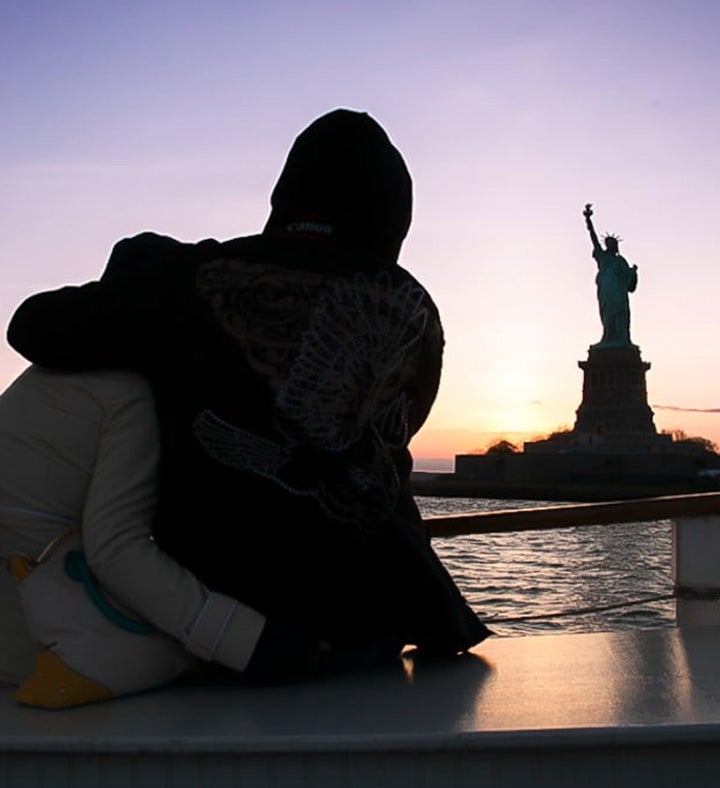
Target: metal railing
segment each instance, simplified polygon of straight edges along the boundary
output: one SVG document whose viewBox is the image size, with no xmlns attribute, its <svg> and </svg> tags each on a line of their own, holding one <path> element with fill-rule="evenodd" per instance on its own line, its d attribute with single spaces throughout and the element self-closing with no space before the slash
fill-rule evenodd
<svg viewBox="0 0 720 788">
<path fill-rule="evenodd" d="M 424 518 L 432 537 L 445 538 L 463 535 L 550 529 L 583 526 L 647 522 L 653 520 L 702 517 L 716 515 L 720 517 L 720 493 L 706 493 L 666 496 L 644 499 L 583 504 L 572 504 L 522 509 L 435 516 L 428 516 Z"/>
<path fill-rule="evenodd" d="M 645 499 L 584 504 L 576 504 L 426 517 L 425 521 L 432 537 L 437 538 L 575 527 L 620 524 L 638 524 L 656 520 L 672 520 L 673 550 L 672 572 L 673 594 L 676 600 L 676 622 L 678 626 L 720 625 L 720 492 L 656 497 Z"/>
</svg>

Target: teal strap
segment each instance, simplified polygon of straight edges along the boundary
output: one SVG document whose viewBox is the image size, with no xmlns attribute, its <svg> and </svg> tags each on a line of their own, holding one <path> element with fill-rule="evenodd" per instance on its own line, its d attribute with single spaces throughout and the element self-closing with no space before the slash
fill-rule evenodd
<svg viewBox="0 0 720 788">
<path fill-rule="evenodd" d="M 150 624 L 132 619 L 126 616 L 114 607 L 106 600 L 89 568 L 83 552 L 78 551 L 69 551 L 65 557 L 65 572 L 73 580 L 82 583 L 90 599 L 99 611 L 114 624 L 126 631 L 136 634 L 152 634 L 157 630 Z"/>
</svg>

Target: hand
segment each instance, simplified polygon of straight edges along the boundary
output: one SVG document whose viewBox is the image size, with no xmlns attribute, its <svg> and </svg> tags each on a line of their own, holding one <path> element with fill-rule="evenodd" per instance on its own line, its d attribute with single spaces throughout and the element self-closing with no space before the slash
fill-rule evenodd
<svg viewBox="0 0 720 788">
<path fill-rule="evenodd" d="M 274 617 L 266 620 L 265 625 L 250 660 L 242 674 L 254 683 L 267 684 L 283 684 L 305 678 L 317 672 L 321 654 L 332 650 L 329 644 L 314 633 L 288 619 L 283 619 Z"/>
<path fill-rule="evenodd" d="M 589 204 L 586 204 L 583 212 L 583 216 L 587 219 L 589 219 L 593 214 L 592 208 L 592 204 L 588 203 Z"/>
</svg>

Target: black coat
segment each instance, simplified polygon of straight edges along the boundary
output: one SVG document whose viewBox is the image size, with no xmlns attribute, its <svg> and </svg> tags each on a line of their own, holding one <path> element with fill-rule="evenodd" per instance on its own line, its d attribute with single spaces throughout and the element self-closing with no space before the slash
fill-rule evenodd
<svg viewBox="0 0 720 788">
<path fill-rule="evenodd" d="M 210 587 L 233 596 L 270 617 L 290 618 L 332 642 L 356 642 L 391 634 L 403 641 L 449 650 L 465 649 L 486 635 L 432 551 L 409 488 L 411 461 L 406 444 L 424 421 L 437 391 L 443 339 L 436 308 L 423 288 L 399 265 L 360 271 L 319 260 L 315 271 L 270 263 L 254 247 L 255 239 L 185 244 L 150 233 L 118 242 L 100 281 L 30 297 L 17 311 L 7 332 L 10 344 L 33 362 L 56 369 L 75 370 L 112 366 L 134 368 L 149 377 L 156 397 L 162 444 L 159 505 L 154 529 L 160 545 Z"/>
<path fill-rule="evenodd" d="M 295 141 L 271 198 L 272 210 L 263 234 L 220 243 L 211 239 L 193 245 L 148 233 L 117 243 L 100 281 L 30 297 L 17 311 L 9 327 L 8 342 L 34 363 L 62 370 L 126 367 L 146 374 L 154 390 L 161 434 L 160 491 L 154 530 L 160 545 L 213 589 L 230 595 L 265 614 L 270 622 L 286 620 L 332 644 L 354 646 L 387 640 L 446 651 L 463 650 L 488 635 L 431 549 L 410 489 L 409 439 L 422 426 L 437 393 L 444 340 L 437 309 L 424 289 L 395 262 L 411 218 L 412 182 L 402 157 L 379 125 L 366 114 L 337 110 L 316 120 Z"/>
</svg>

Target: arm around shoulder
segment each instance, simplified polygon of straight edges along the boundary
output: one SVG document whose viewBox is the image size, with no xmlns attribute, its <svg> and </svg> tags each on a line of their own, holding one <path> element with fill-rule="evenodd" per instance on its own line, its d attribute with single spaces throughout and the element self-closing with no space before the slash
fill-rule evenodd
<svg viewBox="0 0 720 788">
<path fill-rule="evenodd" d="M 148 327 L 155 318 L 161 295 L 167 287 L 166 277 L 168 260 L 185 246 L 174 239 L 149 233 L 121 240 L 114 247 L 101 279 L 79 286 L 70 286 L 30 296 L 18 307 L 8 327 L 7 340 L 12 347 L 31 362 L 50 368 L 67 371 L 76 371 L 115 366 L 136 367 L 149 333 Z"/>
<path fill-rule="evenodd" d="M 8 327 L 7 340 L 11 347 L 30 361 L 41 366 L 70 371 L 76 371 L 92 368 L 109 349 L 97 329 L 110 319 L 108 309 L 97 282 L 93 282 L 77 287 L 67 287 L 31 296 L 20 305 L 14 314 Z"/>
</svg>

